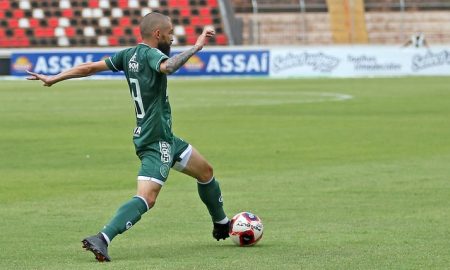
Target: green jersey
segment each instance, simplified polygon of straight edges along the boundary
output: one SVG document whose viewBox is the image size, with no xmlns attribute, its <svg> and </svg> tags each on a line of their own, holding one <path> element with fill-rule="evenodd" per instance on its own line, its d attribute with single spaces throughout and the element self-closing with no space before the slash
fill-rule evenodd
<svg viewBox="0 0 450 270">
<path fill-rule="evenodd" d="M 156 48 L 152 48 L 145 44 L 141 43 L 135 47 L 122 50 L 105 60 L 108 67 L 115 72 L 120 71 L 124 71 L 129 87 L 131 96 L 135 104 L 136 118 L 136 126 L 133 139 L 137 152 L 148 150 L 149 145 L 158 141 L 163 141 L 171 143 L 173 140 L 173 135 L 171 127 L 171 110 L 167 94 L 167 79 L 166 74 L 160 72 L 159 67 L 161 62 L 169 57 Z"/>
</svg>

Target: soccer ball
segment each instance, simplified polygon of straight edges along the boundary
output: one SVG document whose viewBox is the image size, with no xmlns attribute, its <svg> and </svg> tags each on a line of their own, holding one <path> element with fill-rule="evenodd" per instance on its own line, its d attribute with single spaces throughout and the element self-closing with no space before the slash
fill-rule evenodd
<svg viewBox="0 0 450 270">
<path fill-rule="evenodd" d="M 230 237 L 234 243 L 240 246 L 250 246 L 254 245 L 262 238 L 263 232 L 263 225 L 261 219 L 257 216 L 249 212 L 242 212 L 235 215 L 232 219 L 230 225 Z"/>
</svg>

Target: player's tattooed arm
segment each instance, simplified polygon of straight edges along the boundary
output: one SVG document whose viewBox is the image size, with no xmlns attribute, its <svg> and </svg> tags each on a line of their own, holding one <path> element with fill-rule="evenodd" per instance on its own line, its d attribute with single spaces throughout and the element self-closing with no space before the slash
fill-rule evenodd
<svg viewBox="0 0 450 270">
<path fill-rule="evenodd" d="M 185 64 L 188 60 L 191 57 L 197 52 L 201 49 L 197 46 L 193 46 L 193 47 L 187 50 L 168 59 L 164 62 L 160 68 L 162 72 L 166 73 L 167 74 L 171 74 L 178 70 L 181 66 Z"/>
<path fill-rule="evenodd" d="M 206 42 L 207 38 L 213 37 L 215 34 L 215 29 L 211 26 L 206 26 L 193 47 L 183 52 L 168 59 L 162 63 L 161 62 L 160 71 L 167 74 L 171 74 L 178 70 L 179 68 L 187 62 L 189 58 L 193 56 L 194 54 L 202 49 Z"/>
</svg>

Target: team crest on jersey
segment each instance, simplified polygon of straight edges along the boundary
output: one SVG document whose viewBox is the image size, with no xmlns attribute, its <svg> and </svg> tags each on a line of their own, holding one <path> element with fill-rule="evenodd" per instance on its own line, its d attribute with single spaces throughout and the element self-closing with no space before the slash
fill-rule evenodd
<svg viewBox="0 0 450 270">
<path fill-rule="evenodd" d="M 162 177 L 167 178 L 169 173 L 170 168 L 169 167 L 167 164 L 164 164 L 160 166 L 160 170 L 161 176 L 164 176 Z"/>
<path fill-rule="evenodd" d="M 129 59 L 128 65 L 129 71 L 134 72 L 138 72 L 139 68 L 139 62 L 138 64 L 136 57 L 137 59 L 137 56 L 135 52 L 134 54 L 130 60 Z"/>
</svg>

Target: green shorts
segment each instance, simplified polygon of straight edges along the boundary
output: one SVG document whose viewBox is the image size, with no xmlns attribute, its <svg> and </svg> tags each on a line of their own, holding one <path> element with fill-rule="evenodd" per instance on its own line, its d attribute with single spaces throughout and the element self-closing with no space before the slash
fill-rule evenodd
<svg viewBox="0 0 450 270">
<path fill-rule="evenodd" d="M 138 155 L 141 161 L 141 165 L 137 179 L 140 181 L 154 181 L 162 186 L 168 177 L 170 169 L 173 168 L 178 171 L 182 171 L 186 166 L 192 152 L 192 146 L 180 138 L 174 136 L 173 144 L 163 141 L 156 142 L 150 145 L 149 149 L 143 152 L 139 152 Z"/>
</svg>

